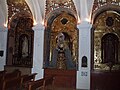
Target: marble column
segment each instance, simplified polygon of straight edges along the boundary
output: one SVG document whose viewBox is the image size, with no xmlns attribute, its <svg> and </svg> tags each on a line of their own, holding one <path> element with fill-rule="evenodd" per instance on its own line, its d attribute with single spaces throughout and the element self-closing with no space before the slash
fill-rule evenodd
<svg viewBox="0 0 120 90">
<path fill-rule="evenodd" d="M 44 75 L 43 68 L 43 51 L 44 45 L 43 47 L 44 43 L 44 26 L 42 24 L 38 24 L 33 27 L 34 33 L 34 44 L 33 59 L 33 64 L 32 73 L 38 73 L 36 77 L 36 80 L 42 78 L 43 78 L 43 73 Z"/>
<path fill-rule="evenodd" d="M 77 73 L 77 89 L 85 89 L 90 90 L 90 69 L 91 65 L 90 67 L 91 57 L 91 29 L 92 25 L 88 22 L 87 21 L 83 21 L 82 23 L 78 25 L 79 33 L 79 67 Z M 82 65 L 82 57 L 85 56 L 87 57 L 87 67 L 82 67 L 81 63 Z"/>
<path fill-rule="evenodd" d="M 6 65 L 6 57 L 7 43 L 7 37 L 8 29 L 5 27 L 0 27 L 0 51 L 3 51 L 3 56 L 0 56 L 0 70 L 4 70 L 4 65 Z"/>
</svg>

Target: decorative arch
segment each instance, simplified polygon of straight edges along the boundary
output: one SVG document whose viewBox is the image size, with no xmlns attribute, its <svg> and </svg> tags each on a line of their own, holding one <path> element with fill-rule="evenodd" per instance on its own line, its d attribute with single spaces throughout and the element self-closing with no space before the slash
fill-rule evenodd
<svg viewBox="0 0 120 90">
<path fill-rule="evenodd" d="M 105 5 L 96 10 L 95 11 L 92 15 L 92 23 L 95 24 L 95 22 L 98 16 L 107 11 L 113 11 L 119 13 L 120 13 L 120 9 L 119 6 L 118 6 L 111 4 L 109 5 Z"/>
<path fill-rule="evenodd" d="M 18 13 L 11 17 L 11 18 L 8 24 L 8 29 L 12 29 L 10 28 L 15 29 L 20 19 L 23 18 L 29 19 L 28 23 L 29 21 L 31 24 L 31 26 L 29 26 L 30 28 L 33 27 L 33 18 L 31 14 L 27 13 L 24 11 L 19 13 Z"/>
</svg>

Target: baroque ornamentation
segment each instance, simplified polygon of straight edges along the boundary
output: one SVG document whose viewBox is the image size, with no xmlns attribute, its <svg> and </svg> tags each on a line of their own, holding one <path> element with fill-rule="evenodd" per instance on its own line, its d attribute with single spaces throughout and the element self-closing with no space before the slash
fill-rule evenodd
<svg viewBox="0 0 120 90">
<path fill-rule="evenodd" d="M 120 0 L 94 0 L 94 2 L 92 12 L 92 16 L 96 11 L 97 10 L 103 6 L 111 4 L 113 5 L 120 6 Z"/>
<path fill-rule="evenodd" d="M 46 10 L 45 17 L 51 12 L 59 8 L 67 8 L 71 10 L 75 13 L 76 13 L 76 9 L 74 4 L 72 0 L 46 0 Z"/>
<path fill-rule="evenodd" d="M 108 63 L 104 63 L 103 65 L 102 60 L 102 50 L 101 52 L 102 48 L 101 48 L 102 46 L 101 45 L 102 37 L 107 34 L 110 33 L 112 33 L 116 35 L 119 39 L 120 41 L 120 17 L 118 13 L 117 15 L 115 11 L 107 11 L 103 13 L 98 16 L 94 25 L 95 25 L 96 29 L 95 27 L 94 36 L 94 69 L 97 70 L 111 70 L 109 69 L 114 70 L 120 70 L 120 47 L 118 47 L 118 63 L 115 64 L 111 67 L 112 64 Z M 110 17 L 114 18 L 114 23 L 110 26 L 106 25 L 106 20 L 109 16 Z M 119 45 L 117 46 L 120 46 L 120 42 Z"/>
<path fill-rule="evenodd" d="M 33 21 L 32 22 L 31 18 L 19 17 L 19 20 L 13 34 L 14 34 L 14 39 L 15 37 L 14 41 L 15 43 L 13 47 L 14 48 L 13 55 L 12 64 L 15 65 L 19 66 L 32 67 L 32 62 L 33 56 L 32 58 L 33 54 L 33 43 L 34 33 L 32 29 Z M 11 30 L 8 31 L 11 32 Z"/>
<path fill-rule="evenodd" d="M 24 1 L 26 0 L 7 0 L 8 10 L 8 24 L 10 22 L 12 17 L 17 14 L 22 12 L 29 13 L 31 16 L 32 14 L 26 2 Z"/>
</svg>

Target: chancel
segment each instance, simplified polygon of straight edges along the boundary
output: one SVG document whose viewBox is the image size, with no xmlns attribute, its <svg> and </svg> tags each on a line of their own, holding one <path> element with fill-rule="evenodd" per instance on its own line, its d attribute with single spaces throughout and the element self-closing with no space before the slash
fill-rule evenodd
<svg viewBox="0 0 120 90">
<path fill-rule="evenodd" d="M 120 90 L 120 84 L 119 86 L 120 78 L 120 24 L 120 0 L 0 0 L 0 79 L 0 90 L 34 90 L 38 89 L 47 90 L 108 90 Z"/>
</svg>

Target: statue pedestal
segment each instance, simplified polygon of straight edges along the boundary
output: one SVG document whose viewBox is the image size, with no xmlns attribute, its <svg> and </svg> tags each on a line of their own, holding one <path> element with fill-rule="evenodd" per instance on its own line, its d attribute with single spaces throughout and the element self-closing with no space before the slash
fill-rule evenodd
<svg viewBox="0 0 120 90">
<path fill-rule="evenodd" d="M 76 89 L 76 72 L 78 71 L 74 70 L 68 70 L 54 69 L 50 69 L 46 68 L 48 69 L 44 69 L 44 77 L 50 76 L 54 76 L 54 83 L 55 87 L 61 87 L 68 88 L 72 88 Z"/>
</svg>

